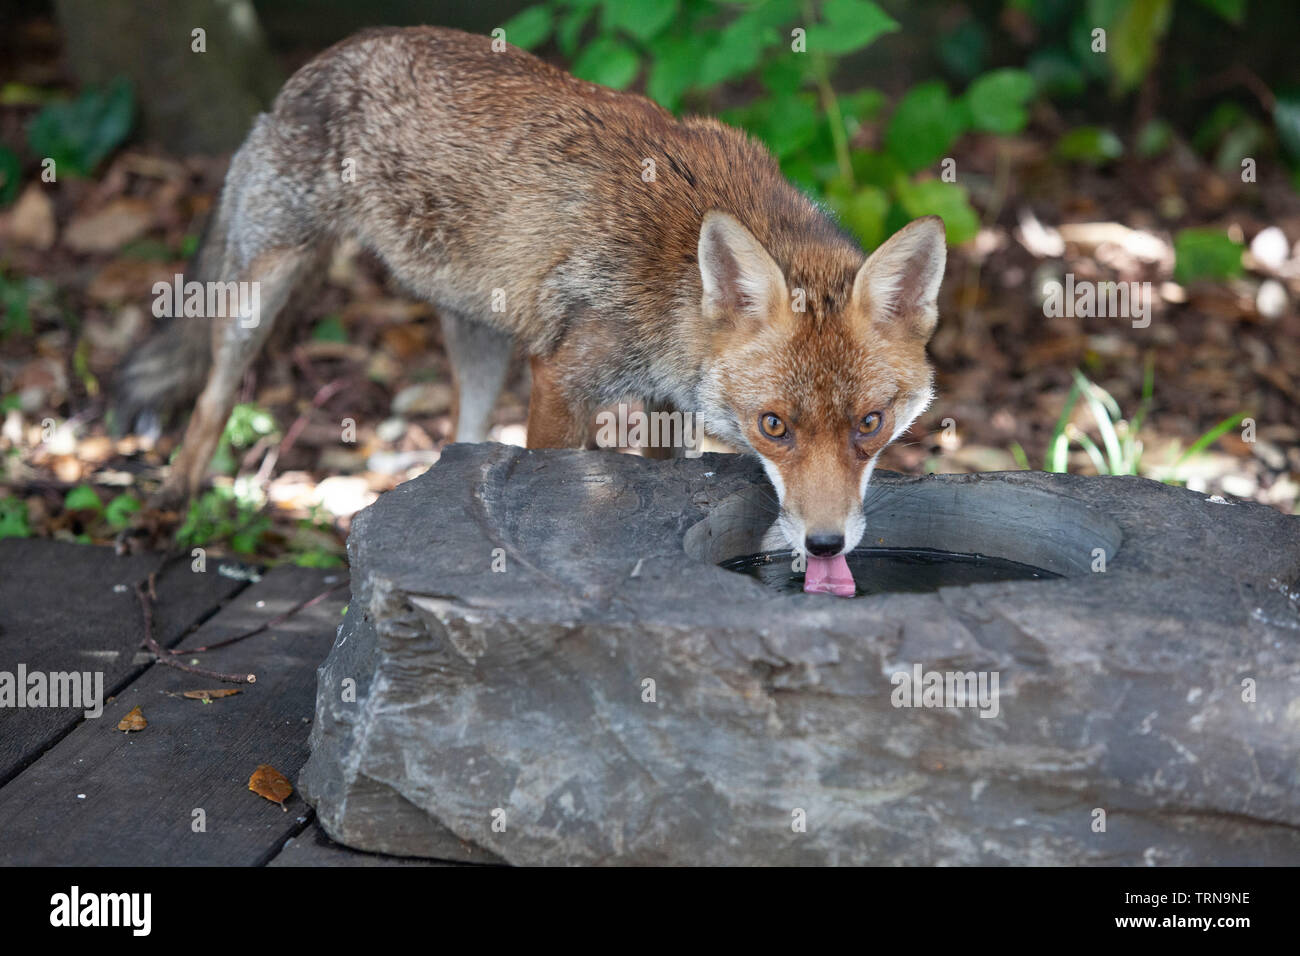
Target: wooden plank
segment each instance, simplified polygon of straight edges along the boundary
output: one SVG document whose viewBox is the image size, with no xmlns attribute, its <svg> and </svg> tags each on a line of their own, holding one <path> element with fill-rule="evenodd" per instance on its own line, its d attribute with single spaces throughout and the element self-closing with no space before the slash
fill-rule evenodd
<svg viewBox="0 0 1300 956">
<path fill-rule="evenodd" d="M 406 857 L 397 857 L 356 851 L 330 840 L 317 821 L 313 820 L 306 831 L 290 839 L 268 865 L 272 867 L 435 867 L 473 865 Z"/>
<path fill-rule="evenodd" d="M 0 790 L 0 865 L 256 865 L 266 862 L 309 821 L 309 810 L 296 793 L 287 802 L 287 811 L 248 790 L 248 780 L 259 764 L 270 764 L 293 782 L 307 756 L 307 738 L 314 709 L 315 669 L 331 648 L 348 591 L 345 587 L 313 607 L 298 612 L 282 624 L 240 642 L 202 655 L 203 665 L 221 671 L 257 674 L 256 684 L 240 686 L 241 694 L 207 703 L 176 696 L 186 690 L 229 686 L 156 664 L 106 706 L 103 719 L 84 722 Z M 189 648 L 214 643 L 271 620 L 343 578 L 346 572 L 281 566 L 244 591 L 182 643 Z M 144 730 L 128 734 L 115 730 L 118 720 L 139 704 L 149 725 Z"/>
<path fill-rule="evenodd" d="M 78 672 L 91 675 L 90 682 L 102 681 L 102 700 L 142 673 L 151 657 L 141 652 L 142 620 L 132 585 L 158 567 L 161 557 L 152 553 L 120 558 L 112 549 L 39 539 L 0 539 L 0 670 L 17 677 L 20 665 L 27 673 Z M 218 561 L 209 563 L 204 573 L 193 572 L 189 560 L 171 562 L 159 579 L 154 635 L 167 647 L 246 584 L 217 573 Z M 83 720 L 83 707 L 5 707 L 0 713 L 0 786 Z"/>
</svg>

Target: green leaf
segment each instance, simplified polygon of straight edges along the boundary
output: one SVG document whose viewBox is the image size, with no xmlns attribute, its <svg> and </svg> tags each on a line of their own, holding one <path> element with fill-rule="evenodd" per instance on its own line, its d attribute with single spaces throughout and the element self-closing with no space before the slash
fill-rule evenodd
<svg viewBox="0 0 1300 956">
<path fill-rule="evenodd" d="M 772 44 L 774 33 L 756 17 L 748 14 L 737 19 L 723 30 L 703 57 L 696 83 L 702 87 L 708 87 L 749 74 L 756 68 L 765 49 Z"/>
<path fill-rule="evenodd" d="M 940 39 L 938 46 L 938 54 L 946 69 L 964 80 L 970 80 L 979 74 L 983 68 L 987 49 L 987 30 L 974 19 L 966 19 Z"/>
<path fill-rule="evenodd" d="M 1117 136 L 1109 130 L 1097 127 L 1087 126 L 1074 129 L 1062 136 L 1057 142 L 1056 153 L 1061 159 L 1082 161 L 1096 165 L 1100 165 L 1118 158 L 1123 154 L 1123 145 Z"/>
<path fill-rule="evenodd" d="M 1167 121 L 1156 117 L 1144 125 L 1138 136 L 1135 146 L 1136 153 L 1143 158 L 1151 158 L 1164 152 L 1169 146 L 1172 140 L 1173 128 Z"/>
<path fill-rule="evenodd" d="M 1214 12 L 1227 21 L 1235 25 L 1239 25 L 1243 22 L 1246 8 L 1246 0 L 1200 0 L 1201 4 Z"/>
<path fill-rule="evenodd" d="M 1242 258 L 1243 245 L 1233 240 L 1220 230 L 1205 228 L 1189 228 L 1179 231 L 1174 238 L 1175 262 L 1174 274 L 1176 282 L 1185 283 L 1199 279 L 1223 280 L 1239 276 L 1243 273 Z"/>
<path fill-rule="evenodd" d="M 103 510 L 103 504 L 97 493 L 91 486 L 83 484 L 69 491 L 65 497 L 64 504 L 65 510 L 71 511 L 82 510 L 89 510 L 97 512 Z"/>
<path fill-rule="evenodd" d="M 816 135 L 821 121 L 815 97 L 810 94 L 777 97 L 768 101 L 766 109 L 761 111 L 762 122 L 753 130 L 768 146 L 777 157 L 781 158 L 799 151 L 810 143 Z"/>
<path fill-rule="evenodd" d="M 1037 87 L 1046 96 L 1052 99 L 1077 97 L 1084 92 L 1087 82 L 1084 73 L 1068 54 L 1058 49 L 1050 49 L 1034 53 L 1027 62 L 1027 68 L 1034 79 Z"/>
<path fill-rule="evenodd" d="M 323 318 L 314 328 L 311 335 L 312 341 L 342 343 L 347 342 L 347 335 L 339 314 L 333 313 Z"/>
<path fill-rule="evenodd" d="M 131 515 L 139 511 L 142 506 L 141 502 L 132 495 L 124 493 L 113 498 L 105 508 L 104 515 L 107 522 L 114 530 L 120 530 L 130 525 Z"/>
<path fill-rule="evenodd" d="M 926 168 L 945 155 L 966 126 L 967 119 L 965 110 L 951 99 L 944 84 L 938 80 L 914 86 L 901 100 L 889 122 L 885 137 L 886 147 L 908 172 L 913 172 Z"/>
<path fill-rule="evenodd" d="M 1174 462 L 1173 468 L 1177 468 L 1190 458 L 1202 452 L 1230 430 L 1236 428 L 1246 417 L 1245 413 L 1239 413 L 1220 422 L 1204 433 Z"/>
<path fill-rule="evenodd" d="M 853 93 L 843 94 L 838 97 L 841 113 L 847 124 L 861 125 L 876 119 L 886 102 L 886 97 L 878 89 L 864 88 Z"/>
<path fill-rule="evenodd" d="M 582 31 L 595 9 L 595 3 L 589 4 L 577 5 L 568 12 L 560 22 L 556 30 L 556 42 L 562 54 L 571 60 L 578 49 Z"/>
<path fill-rule="evenodd" d="M 807 28 L 807 48 L 810 53 L 822 52 L 835 55 L 855 52 L 865 48 L 881 35 L 899 30 L 899 24 L 871 0 L 827 0 L 822 9 L 823 23 L 813 24 Z"/>
<path fill-rule="evenodd" d="M 604 0 L 601 21 L 603 30 L 607 32 L 623 31 L 644 42 L 654 37 L 670 24 L 678 12 L 679 0 L 637 0 L 633 2 L 626 0 Z"/>
<path fill-rule="evenodd" d="M 855 180 L 860 183 L 875 185 L 889 192 L 893 192 L 901 181 L 906 180 L 906 173 L 900 162 L 887 152 L 877 152 L 858 150 L 853 153 L 851 159 Z"/>
<path fill-rule="evenodd" d="M 979 218 L 969 201 L 967 190 L 962 186 L 933 179 L 916 182 L 905 182 L 898 187 L 898 200 L 904 211 L 913 219 L 927 215 L 938 215 L 943 219 L 946 229 L 947 240 L 950 245 L 959 245 L 973 238 L 979 230 Z"/>
<path fill-rule="evenodd" d="M 506 22 L 503 26 L 506 41 L 522 49 L 529 50 L 543 43 L 551 34 L 554 25 L 552 12 L 548 6 L 539 4 L 526 8 Z"/>
<path fill-rule="evenodd" d="M 17 155 L 10 149 L 0 146 L 0 207 L 8 205 L 16 198 L 19 190 L 21 173 L 21 164 Z"/>
<path fill-rule="evenodd" d="M 602 37 L 588 45 L 572 68 L 573 74 L 584 80 L 617 89 L 624 89 L 636 78 L 640 67 L 638 55 L 630 46 L 618 40 Z"/>
<path fill-rule="evenodd" d="M 1172 0 L 1126 0 L 1110 28 L 1108 38 L 1108 55 L 1113 66 L 1116 90 L 1121 93 L 1134 89 L 1141 81 L 1152 64 L 1158 44 L 1168 26 L 1172 9 Z"/>
<path fill-rule="evenodd" d="M 973 82 L 965 95 L 972 126 L 977 129 L 1004 135 L 1020 132 L 1029 118 L 1025 107 L 1035 94 L 1036 85 L 1031 75 L 1023 70 L 1011 69 L 1001 69 L 985 74 Z"/>
<path fill-rule="evenodd" d="M 866 249 L 875 249 L 885 238 L 885 222 L 890 202 L 884 190 L 873 186 L 864 186 L 849 197 L 828 196 L 827 201 L 838 215 L 844 226 L 851 231 Z"/>
<path fill-rule="evenodd" d="M 666 108 L 672 110 L 678 107 L 684 94 L 694 84 L 707 42 L 704 37 L 696 35 L 683 38 L 658 37 L 651 45 L 653 62 L 646 86 L 647 95 Z"/>
<path fill-rule="evenodd" d="M 774 95 L 787 95 L 799 92 L 808 77 L 807 66 L 809 57 L 791 52 L 772 60 L 761 69 L 761 81 L 768 92 Z"/>
<path fill-rule="evenodd" d="M 1284 150 L 1294 162 L 1300 162 L 1300 90 L 1277 94 L 1273 112 L 1273 117 L 1278 139 Z"/>
<path fill-rule="evenodd" d="M 0 539 L 7 538 L 25 538 L 31 535 L 29 524 L 27 505 L 22 499 L 12 496 L 0 498 Z"/>
<path fill-rule="evenodd" d="M 134 108 L 130 87 L 125 79 L 119 78 L 103 89 L 88 90 L 74 100 L 50 105 L 41 110 L 32 121 L 28 129 L 28 145 L 38 157 L 55 159 L 57 173 L 68 173 L 74 176 L 89 176 L 103 159 L 126 138 L 132 123 Z"/>
</svg>

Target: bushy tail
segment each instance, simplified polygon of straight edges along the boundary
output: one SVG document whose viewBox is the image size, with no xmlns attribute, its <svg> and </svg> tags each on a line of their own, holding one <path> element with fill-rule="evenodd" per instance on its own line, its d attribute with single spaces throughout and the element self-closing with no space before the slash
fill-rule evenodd
<svg viewBox="0 0 1300 956">
<path fill-rule="evenodd" d="M 168 325 L 125 360 L 119 368 L 115 380 L 113 411 L 113 430 L 118 434 L 135 433 L 154 437 L 181 419 L 202 390 L 211 365 L 211 324 L 203 319 L 178 317 L 170 320 Z"/>
<path fill-rule="evenodd" d="M 180 422 L 202 390 L 211 366 L 212 322 L 199 317 L 174 317 L 149 340 L 121 362 L 114 378 L 112 414 L 112 430 L 119 435 L 133 433 L 155 437 L 164 430 Z M 219 203 L 217 213 L 209 222 L 201 239 L 199 252 L 186 277 L 206 281 L 220 277 L 226 248 L 226 220 L 223 203 Z"/>
</svg>

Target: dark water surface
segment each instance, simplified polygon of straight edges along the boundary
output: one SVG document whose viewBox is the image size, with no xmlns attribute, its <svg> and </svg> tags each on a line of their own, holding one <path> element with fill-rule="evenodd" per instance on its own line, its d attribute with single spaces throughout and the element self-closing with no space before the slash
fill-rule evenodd
<svg viewBox="0 0 1300 956">
<path fill-rule="evenodd" d="M 859 548 L 848 554 L 847 561 L 856 585 L 856 596 L 903 592 L 924 593 L 946 587 L 1015 580 L 1051 579 L 1061 577 L 1056 573 L 997 557 L 923 549 Z M 751 576 L 784 593 L 803 593 L 804 573 L 792 570 L 793 552 L 777 551 L 730 559 L 719 565 L 725 569 Z"/>
</svg>

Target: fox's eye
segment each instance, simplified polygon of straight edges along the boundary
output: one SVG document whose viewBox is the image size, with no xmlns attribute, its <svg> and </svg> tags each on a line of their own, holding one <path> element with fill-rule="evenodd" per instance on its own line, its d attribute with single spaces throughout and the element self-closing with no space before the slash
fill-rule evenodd
<svg viewBox="0 0 1300 956">
<path fill-rule="evenodd" d="M 857 430 L 859 438 L 867 438 L 876 434 L 880 429 L 883 423 L 883 415 L 879 412 L 872 412 L 862 418 L 858 425 Z"/>
<path fill-rule="evenodd" d="M 779 439 L 784 438 L 787 434 L 787 427 L 780 417 L 772 413 L 764 413 L 760 418 L 760 428 L 766 436 L 775 439 Z"/>
</svg>

